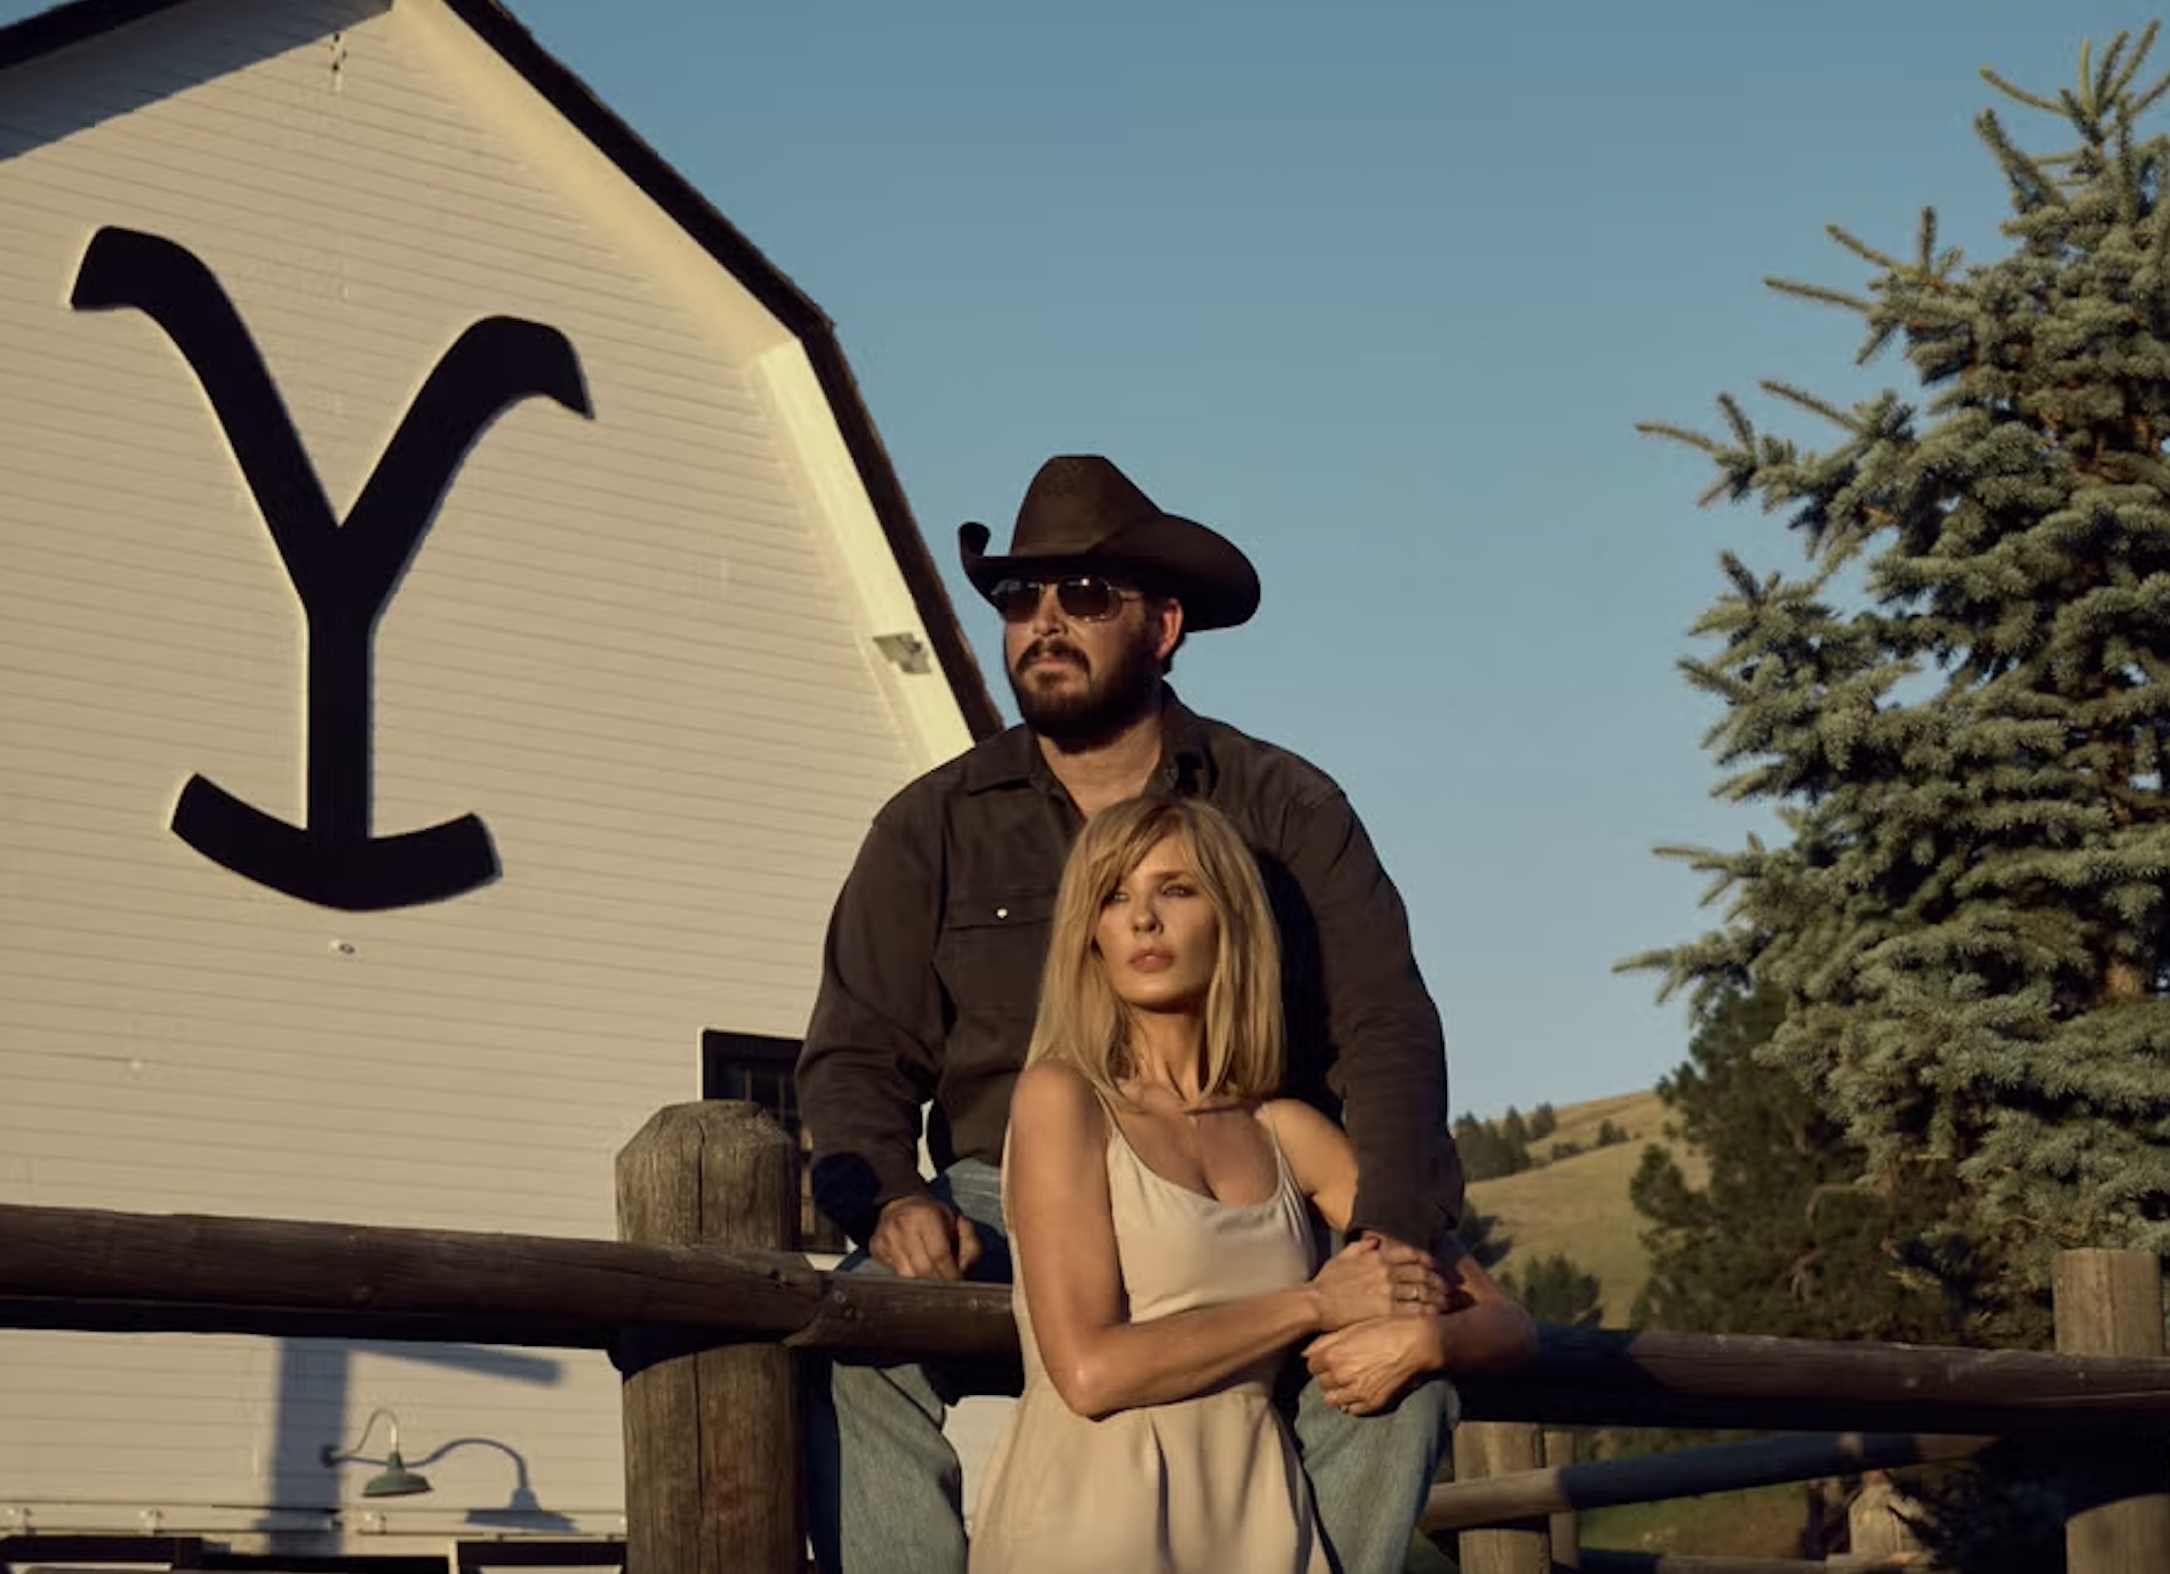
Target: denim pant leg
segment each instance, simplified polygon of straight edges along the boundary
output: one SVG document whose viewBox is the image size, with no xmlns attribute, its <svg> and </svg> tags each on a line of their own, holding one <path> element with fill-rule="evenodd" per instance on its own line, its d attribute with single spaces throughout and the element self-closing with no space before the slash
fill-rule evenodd
<svg viewBox="0 0 2170 1574">
<path fill-rule="evenodd" d="M 1434 1378 L 1412 1389 L 1391 1412 L 1361 1418 L 1328 1406 L 1316 1381 L 1303 1374 L 1292 1420 L 1333 1568 L 1340 1574 L 1398 1574 L 1405 1568 L 1411 1537 L 1430 1488 L 1446 1434 L 1459 1417 L 1459 1396 L 1445 1377 Z"/>
<path fill-rule="evenodd" d="M 950 1401 L 969 1390 L 970 1376 L 929 1362 L 881 1366 L 843 1360 L 809 1361 L 807 1387 L 808 1519 L 816 1566 L 826 1574 L 964 1574 L 967 1556 L 961 1504 L 961 1466 L 941 1427 Z M 971 1278 L 1007 1283 L 1011 1270 L 1001 1205 L 999 1171 L 980 1160 L 961 1160 L 934 1183 L 934 1193 L 974 1221 L 985 1254 Z M 888 1273 L 888 1268 L 855 1251 L 839 1271 Z"/>
</svg>

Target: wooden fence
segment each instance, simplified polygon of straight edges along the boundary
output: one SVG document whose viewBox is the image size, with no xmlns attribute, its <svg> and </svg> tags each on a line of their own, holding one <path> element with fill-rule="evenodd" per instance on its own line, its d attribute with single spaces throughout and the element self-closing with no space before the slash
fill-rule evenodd
<svg viewBox="0 0 2170 1574">
<path fill-rule="evenodd" d="M 180 1331 L 607 1348 L 624 1372 L 628 1568 L 635 1574 L 797 1574 L 805 1554 L 794 1352 L 822 1350 L 1017 1361 L 1007 1290 L 821 1272 L 791 1250 L 796 1212 L 795 1145 L 757 1106 L 715 1100 L 661 1111 L 619 1155 L 619 1242 L 0 1205 L 0 1326 L 108 1331 Z M 2170 1361 L 2162 1358 L 2161 1286 L 2154 1259 L 2127 1253 L 2070 1253 L 2059 1266 L 2059 1349 L 2055 1354 L 1548 1327 L 1535 1362 L 1513 1377 L 1460 1383 L 1466 1419 L 1457 1453 L 1485 1466 L 1434 1492 L 1426 1527 L 1460 1533 L 1465 1574 L 1521 1574 L 1554 1566 L 1547 1517 L 1574 1509 L 1959 1456 L 1993 1437 L 2053 1433 L 2107 1449 L 2108 1470 L 2070 1527 L 2071 1574 L 2163 1574 L 2170 1566 L 2170 1478 L 2160 1440 L 2170 1431 Z M 1544 1425 L 1713 1427 L 1827 1433 L 1647 1460 L 1546 1468 L 1537 1431 Z M 1763 1574 L 1822 1565 L 1580 1554 L 1583 1569 L 1649 1568 L 1671 1574 Z"/>
</svg>

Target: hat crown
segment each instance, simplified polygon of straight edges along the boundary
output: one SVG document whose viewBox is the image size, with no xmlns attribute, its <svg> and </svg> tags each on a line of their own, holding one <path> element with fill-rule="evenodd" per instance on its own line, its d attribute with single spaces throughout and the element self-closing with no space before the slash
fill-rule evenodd
<svg viewBox="0 0 2170 1574">
<path fill-rule="evenodd" d="M 1257 608 L 1260 592 L 1255 569 L 1241 551 L 1215 531 L 1195 521 L 1164 512 L 1112 462 L 1098 455 L 1062 455 L 1047 460 L 1035 475 L 1019 507 L 1008 554 L 988 555 L 989 530 L 983 523 L 964 522 L 958 532 L 962 568 L 974 587 L 991 600 L 1005 578 L 1105 572 L 1123 577 L 1146 591 L 1175 596 L 1184 607 L 1188 629 L 1228 628 L 1246 621 Z"/>
<path fill-rule="evenodd" d="M 1048 459 L 1034 476 L 1019 507 L 1010 548 L 1012 554 L 1046 557 L 1087 555 L 1129 527 L 1158 518 L 1161 512 L 1148 496 L 1111 461 L 1098 455 L 1063 455 Z"/>
</svg>

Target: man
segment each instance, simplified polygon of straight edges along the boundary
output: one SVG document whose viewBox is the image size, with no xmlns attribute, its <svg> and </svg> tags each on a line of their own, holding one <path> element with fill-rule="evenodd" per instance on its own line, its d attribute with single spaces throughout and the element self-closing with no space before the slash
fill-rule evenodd
<svg viewBox="0 0 2170 1574">
<path fill-rule="evenodd" d="M 1333 781 L 1294 755 L 1188 711 L 1163 680 L 1186 633 L 1241 625 L 1258 606 L 1259 580 L 1245 555 L 1210 528 L 1164 512 L 1104 457 L 1051 458 L 1025 493 L 1008 556 L 988 556 L 986 526 L 960 527 L 964 573 L 1004 618 L 1004 661 L 1024 723 L 912 782 L 878 814 L 832 916 L 821 988 L 797 1071 L 801 1108 L 813 1135 L 815 1197 L 875 1262 L 909 1278 L 1009 1278 L 998 1174 L 1010 1092 L 1031 1032 L 1052 907 L 1068 847 L 1085 820 L 1106 806 L 1147 793 L 1197 794 L 1230 815 L 1256 851 L 1282 932 L 1289 1013 L 1290 1091 L 1341 1115 L 1359 1155 L 1354 1226 L 1427 1251 L 1446 1238 L 1460 1210 L 1462 1176 L 1447 1133 L 1441 1025 L 1412 958 L 1404 908 L 1353 811 Z M 813 1417 L 812 1512 L 818 1561 L 850 1573 L 942 1574 L 965 1567 L 957 1459 L 939 1430 L 955 1379 L 919 1365 L 883 1368 L 838 1362 L 828 1384 L 835 1412 Z M 1326 1536 L 1342 1574 L 1398 1571 L 1434 1464 L 1449 1389 L 1443 1380 L 1418 1385 L 1390 1415 L 1360 1420 L 1328 1408 L 1311 1382 L 1293 1399 L 1291 1416 Z M 926 1140 L 939 1176 L 930 1184 L 918 1167 L 921 1104 L 932 1100 Z"/>
</svg>

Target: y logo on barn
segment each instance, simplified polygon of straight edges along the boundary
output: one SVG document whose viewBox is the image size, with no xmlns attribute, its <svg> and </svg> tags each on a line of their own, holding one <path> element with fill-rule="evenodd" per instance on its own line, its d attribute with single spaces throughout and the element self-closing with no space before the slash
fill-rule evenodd
<svg viewBox="0 0 2170 1574">
<path fill-rule="evenodd" d="M 379 910 L 446 900 L 493 879 L 499 867 L 489 830 L 475 813 L 389 837 L 371 835 L 371 648 L 376 625 L 468 450 L 492 420 L 522 398 L 538 394 L 592 418 L 577 356 L 563 333 L 532 321 L 490 316 L 469 326 L 433 368 L 344 521 L 337 519 L 264 361 L 226 292 L 199 258 L 169 239 L 108 226 L 94 234 L 77 273 L 70 303 L 80 311 L 134 306 L 160 325 L 185 358 L 207 394 L 303 608 L 308 633 L 306 823 L 297 827 L 256 808 L 197 773 L 185 783 L 172 813 L 173 832 L 204 856 L 257 883 L 315 903 L 343 910 Z"/>
<path fill-rule="evenodd" d="M 603 1238 L 616 1228 L 610 1157 L 660 1109 L 711 1092 L 763 1099 L 791 1130 L 789 1055 L 810 1013 L 830 907 L 869 822 L 899 787 L 1004 726 L 907 497 L 827 314 L 496 0 L 78 0 L 0 30 L 0 1203 Z M 465 1345 L 84 1334 L 0 1327 L 0 1564 L 55 1560 L 61 1536 L 94 1537 L 100 1563 L 166 1566 L 197 1541 L 211 1559 L 350 1570 L 608 1561 L 628 1529 L 621 1376 L 600 1356 Z M 379 1406 L 394 1409 L 431 1494 L 370 1498 L 371 1467 L 323 1460 Z M 780 142 L 721 147 L 723 170 L 782 161 Z"/>
</svg>

